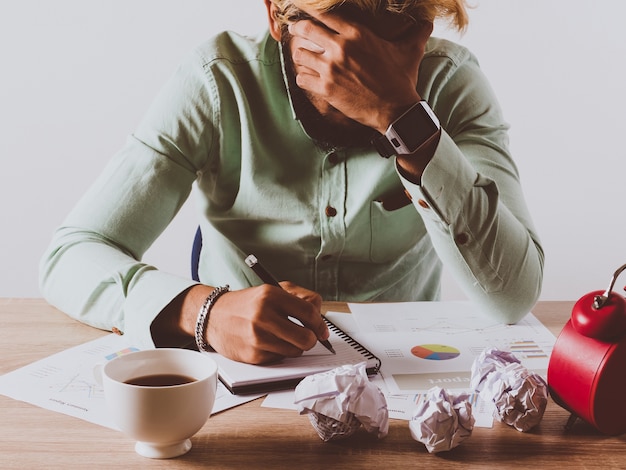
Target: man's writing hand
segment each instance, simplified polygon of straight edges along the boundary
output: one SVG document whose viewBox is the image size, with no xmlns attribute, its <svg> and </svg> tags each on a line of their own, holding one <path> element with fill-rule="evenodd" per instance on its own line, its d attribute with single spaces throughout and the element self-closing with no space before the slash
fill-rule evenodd
<svg viewBox="0 0 626 470">
<path fill-rule="evenodd" d="M 208 342 L 215 350 L 225 356 L 238 361 L 256 364 L 271 362 L 286 357 L 297 357 L 314 346 L 319 339 L 327 339 L 329 333 L 320 313 L 321 297 L 316 293 L 287 282 L 282 282 L 282 289 L 271 285 L 263 285 L 232 292 L 222 295 L 212 308 L 209 319 L 207 333 Z M 300 326 L 289 319 L 290 316 L 299 320 L 305 326 Z"/>
</svg>

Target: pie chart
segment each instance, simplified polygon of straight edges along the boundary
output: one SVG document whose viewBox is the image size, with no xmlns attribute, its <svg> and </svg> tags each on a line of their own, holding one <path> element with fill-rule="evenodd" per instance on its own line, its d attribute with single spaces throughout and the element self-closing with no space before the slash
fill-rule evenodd
<svg viewBox="0 0 626 470">
<path fill-rule="evenodd" d="M 432 360 L 448 360 L 456 358 L 460 355 L 460 351 L 454 347 L 438 344 L 424 344 L 422 345 L 418 345 L 411 348 L 411 353 L 415 356 L 423 359 Z"/>
</svg>

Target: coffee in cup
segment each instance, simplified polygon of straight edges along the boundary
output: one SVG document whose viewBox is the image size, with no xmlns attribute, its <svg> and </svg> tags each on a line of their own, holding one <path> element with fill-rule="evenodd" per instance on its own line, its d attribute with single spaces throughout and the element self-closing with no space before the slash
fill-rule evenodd
<svg viewBox="0 0 626 470">
<path fill-rule="evenodd" d="M 101 367 L 100 372 L 106 402 L 113 419 L 121 431 L 137 441 L 134 449 L 142 456 L 153 458 L 169 458 L 181 455 L 189 451 L 191 447 L 190 437 L 199 431 L 210 416 L 215 399 L 217 383 L 217 366 L 214 360 L 202 353 L 184 349 L 163 348 L 134 352 L 117 357 Z"/>
</svg>

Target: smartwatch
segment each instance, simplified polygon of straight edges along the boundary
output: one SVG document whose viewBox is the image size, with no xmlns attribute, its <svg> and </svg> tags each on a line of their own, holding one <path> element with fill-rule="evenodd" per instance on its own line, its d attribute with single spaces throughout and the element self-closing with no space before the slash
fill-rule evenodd
<svg viewBox="0 0 626 470">
<path fill-rule="evenodd" d="M 382 157 L 388 158 L 394 155 L 411 154 L 415 152 L 437 135 L 441 127 L 438 119 L 426 101 L 422 100 L 417 103 L 410 108 L 390 125 L 385 134 L 379 134 L 371 142 Z"/>
</svg>

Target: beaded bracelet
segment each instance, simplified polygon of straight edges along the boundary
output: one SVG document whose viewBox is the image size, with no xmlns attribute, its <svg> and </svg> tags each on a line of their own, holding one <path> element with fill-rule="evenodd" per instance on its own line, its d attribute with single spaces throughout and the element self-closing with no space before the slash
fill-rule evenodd
<svg viewBox="0 0 626 470">
<path fill-rule="evenodd" d="M 199 351 L 207 352 L 210 351 L 209 346 L 204 339 L 205 335 L 206 327 L 208 323 L 208 317 L 211 309 L 219 297 L 230 290 L 229 285 L 225 285 L 214 289 L 206 299 L 201 308 L 198 315 L 195 328 L 195 340 Z"/>
</svg>

